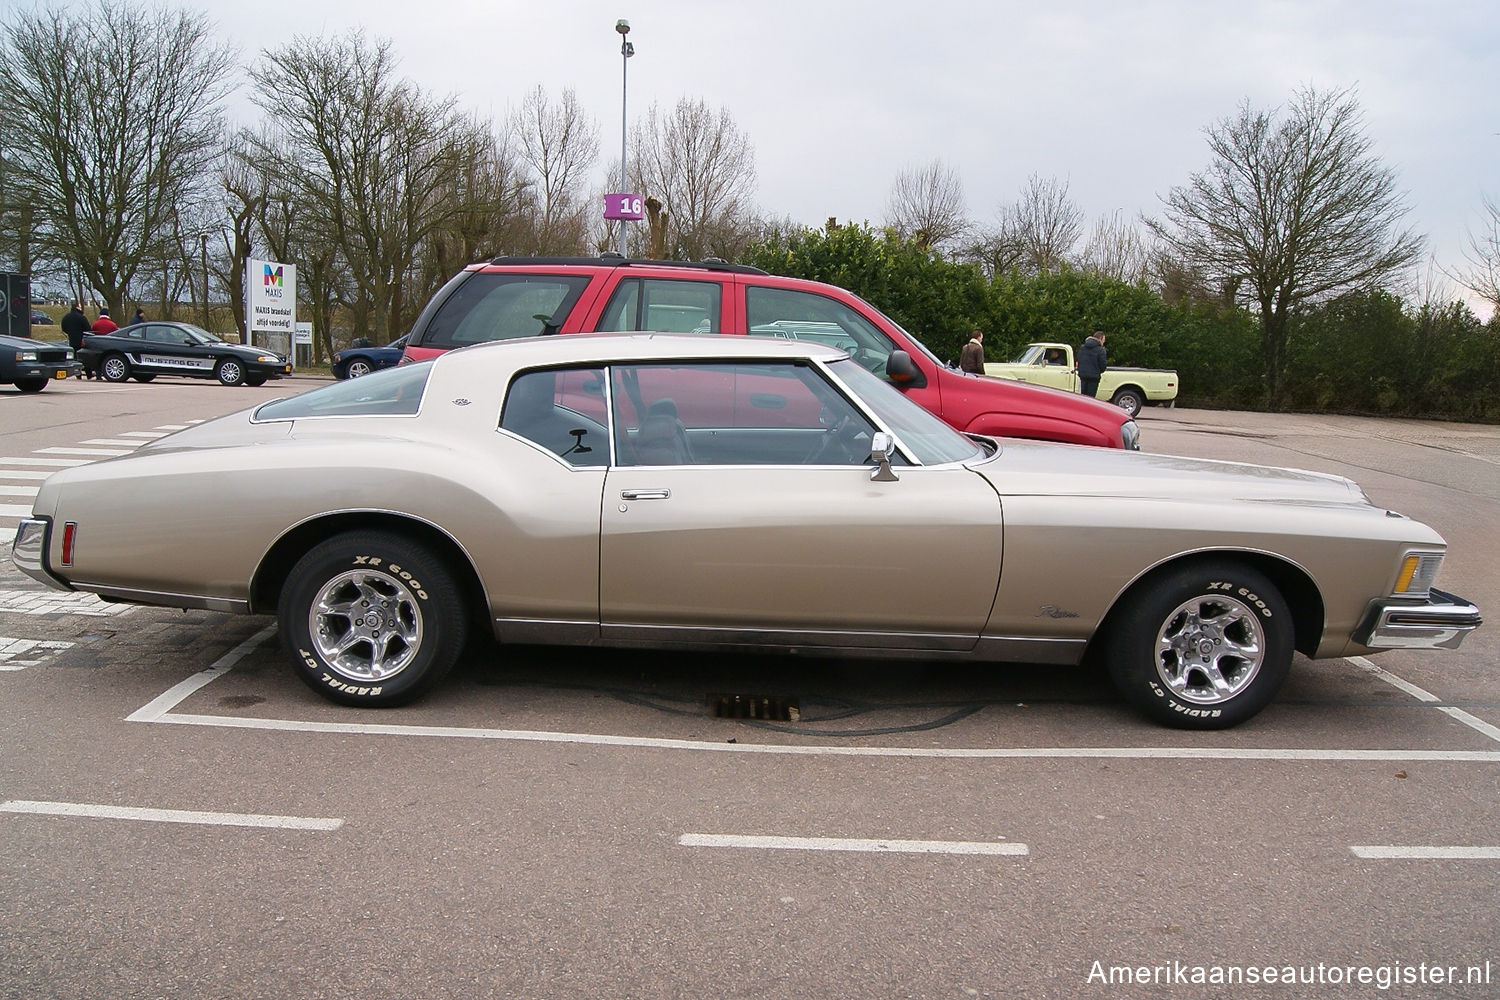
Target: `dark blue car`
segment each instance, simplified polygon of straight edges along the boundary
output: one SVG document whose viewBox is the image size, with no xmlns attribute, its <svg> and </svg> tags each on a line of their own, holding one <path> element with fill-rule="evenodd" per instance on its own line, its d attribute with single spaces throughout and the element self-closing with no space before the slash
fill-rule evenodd
<svg viewBox="0 0 1500 1000">
<path fill-rule="evenodd" d="M 332 359 L 332 373 L 336 379 L 356 378 L 374 371 L 394 366 L 401 360 L 407 339 L 405 335 L 387 346 L 371 346 L 367 340 L 360 344 L 335 353 Z"/>
</svg>

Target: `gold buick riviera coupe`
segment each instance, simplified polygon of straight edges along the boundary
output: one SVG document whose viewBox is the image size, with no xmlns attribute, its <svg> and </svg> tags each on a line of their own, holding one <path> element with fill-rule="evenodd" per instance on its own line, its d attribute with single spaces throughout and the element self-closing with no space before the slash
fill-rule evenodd
<svg viewBox="0 0 1500 1000">
<path fill-rule="evenodd" d="M 1127 701 L 1158 721 L 1188 728 L 1224 728 L 1253 716 L 1275 696 L 1298 649 L 1310 657 L 1340 657 L 1392 648 L 1456 648 L 1481 622 L 1475 606 L 1433 587 L 1446 546 L 1432 528 L 1371 504 L 1352 481 L 1330 475 L 1117 450 L 961 435 L 837 349 L 805 341 L 639 334 L 543 337 L 486 344 L 286 398 L 169 435 L 126 456 L 58 472 L 44 483 L 12 546 L 15 565 L 47 585 L 127 602 L 276 616 L 291 666 L 314 691 L 348 705 L 400 705 L 427 691 L 455 663 L 471 629 L 492 629 L 500 643 L 793 651 L 851 657 L 960 658 L 1066 667 L 1098 657 Z"/>
</svg>

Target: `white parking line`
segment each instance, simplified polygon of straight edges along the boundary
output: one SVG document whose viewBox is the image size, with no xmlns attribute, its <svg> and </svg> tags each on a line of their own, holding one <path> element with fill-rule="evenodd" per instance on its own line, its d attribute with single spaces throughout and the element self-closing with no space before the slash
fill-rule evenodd
<svg viewBox="0 0 1500 1000">
<path fill-rule="evenodd" d="M 7 517 L 22 518 L 29 517 L 33 511 L 31 505 L 8 505 L 0 504 L 0 517 Z"/>
<path fill-rule="evenodd" d="M 1030 853 L 1027 844 L 1013 843 L 872 839 L 685 834 L 678 839 L 679 846 L 773 850 L 801 850 L 847 852 L 1025 856 Z"/>
<path fill-rule="evenodd" d="M 204 671 L 189 677 L 127 717 L 126 721 L 288 732 L 470 739 L 724 753 L 802 756 L 949 759 L 1107 759 L 1130 760 L 1250 760 L 1352 762 L 1500 763 L 1500 751 L 1405 749 L 1314 749 L 1235 747 L 1003 747 L 959 748 L 731 743 L 681 739 L 619 736 L 602 734 L 377 723 L 346 723 L 266 718 L 179 714 L 172 710 L 198 690 L 217 679 L 276 632 L 272 624 L 235 647 Z"/>
<path fill-rule="evenodd" d="M 137 438 L 155 440 L 167 436 L 168 431 L 131 431 L 123 432 L 119 437 L 128 438 Z"/>
<path fill-rule="evenodd" d="M 47 589 L 30 589 L 26 590 L 0 590 L 0 612 L 36 615 L 72 614 L 101 617 L 117 617 L 125 615 L 136 609 L 136 605 L 106 602 L 91 593 L 68 593 Z"/>
<path fill-rule="evenodd" d="M 112 439 L 91 439 L 78 442 L 83 445 L 122 446 L 133 448 L 140 446 L 143 442 L 136 440 Z"/>
<path fill-rule="evenodd" d="M 88 460 L 82 459 L 71 459 L 43 458 L 32 456 L 9 456 L 0 458 L 0 465 L 25 465 L 55 467 L 75 467 L 89 464 Z"/>
<path fill-rule="evenodd" d="M 1381 846 L 1351 846 L 1350 851 L 1358 858 L 1381 860 L 1500 860 L 1500 846 L 1404 846 L 1385 845 Z"/>
<path fill-rule="evenodd" d="M 51 455 L 66 455 L 104 457 L 112 457 L 130 454 L 131 450 L 107 449 L 97 448 L 93 449 L 62 447 L 51 447 L 36 450 L 38 454 Z"/>
<path fill-rule="evenodd" d="M 1437 696 L 1387 671 L 1363 657 L 1349 657 L 1350 662 L 1374 675 L 1381 680 L 1424 702 L 1436 702 L 1440 700 Z M 1458 708 L 1449 706 L 1438 706 L 1438 710 L 1491 739 L 1500 742 L 1500 728 L 1484 721 Z"/>
<path fill-rule="evenodd" d="M 0 485 L 0 495 L 6 496 L 29 497 L 35 497 L 39 491 L 39 487 L 33 486 L 14 486 Z"/>
<path fill-rule="evenodd" d="M 0 463 L 0 478 L 11 480 L 40 481 L 44 480 L 52 475 L 53 471 L 46 471 L 11 469 L 4 467 L 4 463 Z"/>
<path fill-rule="evenodd" d="M 339 829 L 344 820 L 336 818 L 317 818 L 112 806 L 95 804 L 14 800 L 0 803 L 0 812 L 22 814 L 67 816 L 205 825 L 305 830 L 329 832 Z"/>
</svg>

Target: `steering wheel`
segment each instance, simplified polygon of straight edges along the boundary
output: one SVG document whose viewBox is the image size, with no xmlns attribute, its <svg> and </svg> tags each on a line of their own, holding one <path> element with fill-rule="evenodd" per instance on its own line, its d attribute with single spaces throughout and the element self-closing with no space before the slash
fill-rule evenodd
<svg viewBox="0 0 1500 1000">
<path fill-rule="evenodd" d="M 823 464 L 842 464 L 856 460 L 854 443 L 863 430 L 850 415 L 845 414 L 820 437 L 804 460 L 804 464 L 814 465 Z"/>
</svg>

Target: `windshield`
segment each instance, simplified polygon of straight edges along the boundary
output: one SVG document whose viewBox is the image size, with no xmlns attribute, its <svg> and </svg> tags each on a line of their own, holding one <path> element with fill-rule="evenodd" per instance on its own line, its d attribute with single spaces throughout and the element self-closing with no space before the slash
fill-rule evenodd
<svg viewBox="0 0 1500 1000">
<path fill-rule="evenodd" d="M 984 455 L 976 444 L 912 401 L 888 383 L 852 360 L 840 360 L 829 364 L 829 370 L 844 382 L 897 438 L 903 449 L 914 459 L 924 465 L 937 465 L 974 459 Z"/>
<path fill-rule="evenodd" d="M 224 343 L 223 339 L 218 335 L 210 333 L 198 326 L 190 323 L 177 323 L 176 325 L 184 331 L 191 342 L 197 344 L 205 344 Z"/>
</svg>

